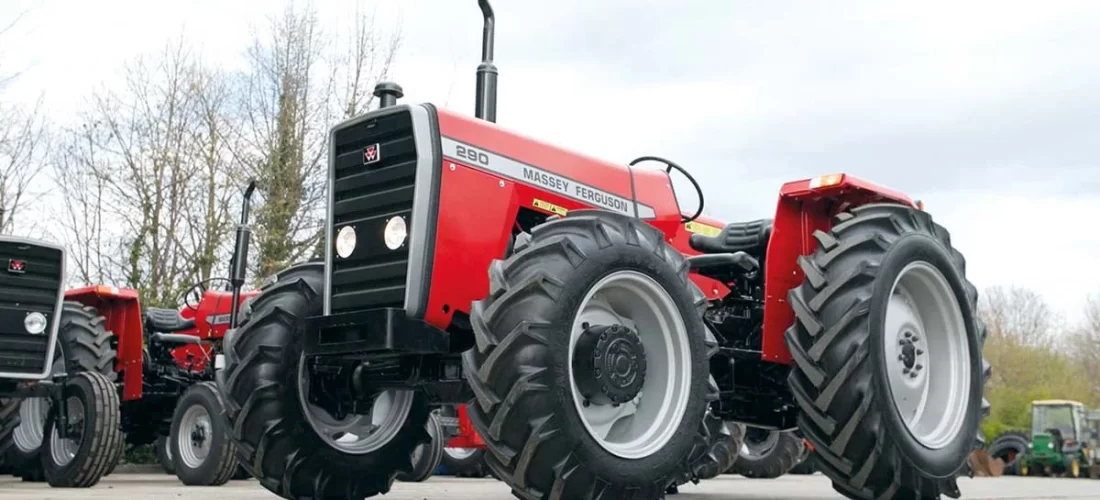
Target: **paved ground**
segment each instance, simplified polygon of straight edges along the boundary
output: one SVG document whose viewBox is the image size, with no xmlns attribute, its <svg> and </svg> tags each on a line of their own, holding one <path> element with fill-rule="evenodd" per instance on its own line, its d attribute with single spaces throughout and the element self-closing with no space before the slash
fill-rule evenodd
<svg viewBox="0 0 1100 500">
<path fill-rule="evenodd" d="M 4 500 L 95 500 L 99 499 L 126 500 L 251 500 L 273 500 L 277 498 L 252 481 L 236 481 L 219 488 L 183 487 L 174 477 L 161 474 L 114 474 L 92 489 L 82 490 L 51 489 L 39 484 L 25 484 L 9 478 L 0 479 L 0 497 Z M 679 500 L 783 500 L 840 499 L 821 475 L 809 476 L 787 476 L 773 481 L 745 479 L 728 475 L 697 485 L 687 485 L 681 489 L 682 494 L 669 498 Z M 1100 480 L 1044 479 L 1003 477 L 999 478 L 963 479 L 960 484 L 964 499 L 976 500 L 1013 499 L 1043 500 L 1052 499 L 1100 499 Z M 390 494 L 378 498 L 386 500 L 514 500 L 505 486 L 492 480 L 478 480 L 437 477 L 424 483 L 412 484 L 398 483 Z"/>
</svg>

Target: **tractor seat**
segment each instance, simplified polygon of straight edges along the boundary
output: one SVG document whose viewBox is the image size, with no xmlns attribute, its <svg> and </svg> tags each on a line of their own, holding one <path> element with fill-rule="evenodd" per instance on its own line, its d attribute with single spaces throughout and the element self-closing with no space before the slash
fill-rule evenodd
<svg viewBox="0 0 1100 500">
<path fill-rule="evenodd" d="M 708 236 L 701 234 L 692 234 L 689 240 L 689 244 L 693 249 L 707 254 L 730 253 L 744 252 L 753 256 L 760 257 L 764 255 L 771 234 L 773 219 L 761 219 L 755 221 L 727 224 L 717 236 Z"/>
<path fill-rule="evenodd" d="M 194 328 L 196 323 L 194 319 L 186 319 L 181 316 L 178 310 L 165 308 L 146 308 L 144 311 L 144 321 L 147 329 L 152 332 L 171 333 Z"/>
</svg>

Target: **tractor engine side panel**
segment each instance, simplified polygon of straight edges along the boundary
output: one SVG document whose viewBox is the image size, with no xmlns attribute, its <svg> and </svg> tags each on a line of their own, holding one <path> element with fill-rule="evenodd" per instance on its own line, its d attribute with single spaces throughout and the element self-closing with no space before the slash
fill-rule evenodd
<svg viewBox="0 0 1100 500">
<path fill-rule="evenodd" d="M 504 257 L 521 207 L 550 216 L 586 208 L 598 208 L 643 218 L 666 231 L 674 231 L 679 217 L 671 192 L 666 191 L 666 197 L 651 196 L 648 203 L 634 201 L 635 177 L 630 168 L 576 154 L 539 141 L 514 134 L 491 123 L 440 110 L 438 114 L 443 161 L 439 195 L 439 208 L 430 296 L 425 319 L 436 326 L 449 325 L 455 311 L 468 312 L 470 304 L 489 293 L 488 270 L 492 260 Z"/>
</svg>

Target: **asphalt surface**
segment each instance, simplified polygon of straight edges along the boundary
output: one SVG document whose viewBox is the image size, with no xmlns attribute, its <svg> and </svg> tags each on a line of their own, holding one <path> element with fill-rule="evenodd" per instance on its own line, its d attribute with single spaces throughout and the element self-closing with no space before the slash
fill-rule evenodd
<svg viewBox="0 0 1100 500">
<path fill-rule="evenodd" d="M 175 477 L 162 474 L 113 474 L 91 489 L 52 489 L 43 484 L 23 483 L 9 477 L 0 479 L 0 500 L 87 500 L 100 499 L 123 500 L 163 500 L 278 499 L 253 481 L 235 481 L 221 487 L 210 488 L 182 486 Z M 840 499 L 823 476 L 787 476 L 774 480 L 754 480 L 728 475 L 696 485 L 683 485 L 680 495 L 670 496 L 669 500 L 781 500 Z M 1045 500 L 1052 499 L 1100 499 L 1100 480 L 1002 477 L 966 479 L 960 481 L 964 499 L 976 500 L 1011 499 Z M 514 500 L 507 487 L 493 480 L 462 479 L 447 477 L 435 477 L 424 483 L 397 483 L 391 493 L 376 498 L 387 500 Z"/>
</svg>

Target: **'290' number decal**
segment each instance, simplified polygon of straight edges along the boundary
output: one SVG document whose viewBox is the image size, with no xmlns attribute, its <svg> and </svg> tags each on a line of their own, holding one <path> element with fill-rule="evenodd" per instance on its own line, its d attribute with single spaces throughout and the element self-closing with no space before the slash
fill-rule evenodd
<svg viewBox="0 0 1100 500">
<path fill-rule="evenodd" d="M 489 156 L 484 152 L 468 147 L 461 145 L 456 145 L 456 156 L 476 163 L 480 165 L 487 166 L 489 165 Z"/>
</svg>

